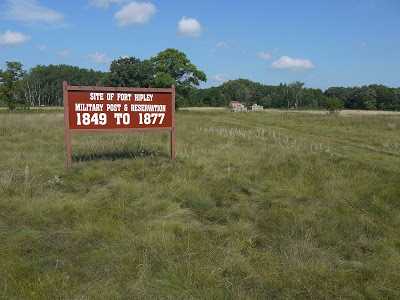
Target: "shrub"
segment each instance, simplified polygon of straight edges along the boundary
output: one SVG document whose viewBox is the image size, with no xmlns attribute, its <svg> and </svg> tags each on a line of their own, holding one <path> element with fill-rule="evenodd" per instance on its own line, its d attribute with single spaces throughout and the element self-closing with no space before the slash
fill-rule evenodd
<svg viewBox="0 0 400 300">
<path fill-rule="evenodd" d="M 334 97 L 335 98 L 331 98 L 327 99 L 326 104 L 326 109 L 327 109 L 329 113 L 334 113 L 342 109 L 344 105 L 343 101 L 341 99 Z"/>
</svg>

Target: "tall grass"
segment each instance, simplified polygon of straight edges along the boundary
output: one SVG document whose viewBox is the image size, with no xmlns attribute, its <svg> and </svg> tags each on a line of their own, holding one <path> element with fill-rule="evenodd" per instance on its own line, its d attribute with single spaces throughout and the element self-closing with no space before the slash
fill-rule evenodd
<svg viewBox="0 0 400 300">
<path fill-rule="evenodd" d="M 177 162 L 170 162 L 168 155 L 168 136 L 163 134 L 93 135 L 73 136 L 75 166 L 72 170 L 64 171 L 63 118 L 61 113 L 0 114 L 0 299 L 222 299 L 313 298 L 400 299 L 400 118 L 393 116 L 343 117 L 279 113 L 260 113 L 238 114 L 211 112 L 181 112 L 177 114 Z"/>
</svg>

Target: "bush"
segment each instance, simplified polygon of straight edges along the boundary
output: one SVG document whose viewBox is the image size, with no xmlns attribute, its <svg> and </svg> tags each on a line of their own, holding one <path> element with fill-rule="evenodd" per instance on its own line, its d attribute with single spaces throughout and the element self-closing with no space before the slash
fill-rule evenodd
<svg viewBox="0 0 400 300">
<path fill-rule="evenodd" d="M 343 101 L 340 99 L 335 97 L 333 98 L 328 98 L 326 102 L 326 108 L 329 112 L 330 113 L 334 113 L 342 109 L 343 109 L 344 105 Z"/>
</svg>

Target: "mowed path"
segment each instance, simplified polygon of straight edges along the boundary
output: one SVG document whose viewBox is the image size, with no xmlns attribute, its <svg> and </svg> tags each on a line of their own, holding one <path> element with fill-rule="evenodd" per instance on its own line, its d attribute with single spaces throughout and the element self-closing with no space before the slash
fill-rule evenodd
<svg viewBox="0 0 400 300">
<path fill-rule="evenodd" d="M 271 113 L 265 110 L 264 112 L 232 113 L 215 113 L 209 114 L 215 117 L 209 124 L 217 124 L 222 127 L 231 128 L 241 128 L 256 131 L 262 129 L 265 135 L 276 137 L 275 141 L 280 139 L 282 143 L 289 139 L 289 143 L 304 143 L 308 145 L 309 150 L 316 149 L 329 149 L 330 153 L 361 161 L 366 160 L 375 161 L 378 166 L 383 166 L 390 169 L 397 169 L 396 163 L 400 163 L 400 114 L 396 112 L 388 115 L 382 114 L 356 114 L 351 116 L 347 113 L 345 117 L 339 115 L 315 114 L 307 112 L 294 114 L 286 111 L 275 111 Z M 208 124 L 203 122 L 198 121 L 202 124 Z"/>
</svg>

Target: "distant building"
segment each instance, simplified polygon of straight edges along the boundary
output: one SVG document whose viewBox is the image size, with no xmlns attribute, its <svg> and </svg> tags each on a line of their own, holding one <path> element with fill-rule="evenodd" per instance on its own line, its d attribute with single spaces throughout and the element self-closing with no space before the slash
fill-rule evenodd
<svg viewBox="0 0 400 300">
<path fill-rule="evenodd" d="M 263 106 L 257 104 L 253 104 L 251 107 L 251 110 L 254 111 L 263 111 Z"/>
<path fill-rule="evenodd" d="M 231 101 L 230 104 L 231 111 L 236 112 L 248 111 L 247 110 L 247 109 L 241 102 L 237 101 Z"/>
</svg>

